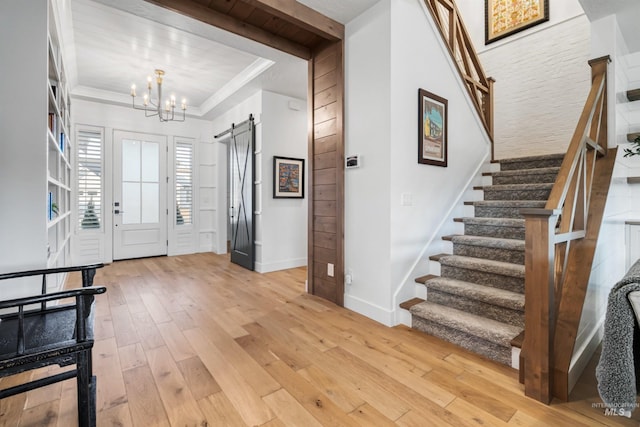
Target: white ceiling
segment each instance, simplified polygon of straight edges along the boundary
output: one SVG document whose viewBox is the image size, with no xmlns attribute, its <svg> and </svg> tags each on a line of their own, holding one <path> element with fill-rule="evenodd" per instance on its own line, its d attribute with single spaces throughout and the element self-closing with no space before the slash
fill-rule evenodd
<svg viewBox="0 0 640 427">
<path fill-rule="evenodd" d="M 141 0 L 58 0 L 60 15 L 72 25 L 63 25 L 64 45 L 69 47 L 67 64 L 71 90 L 74 97 L 124 105 L 131 105 L 130 86 L 135 83 L 138 103 L 146 90 L 146 79 L 157 68 L 164 69 L 163 98 L 174 93 L 178 101 L 186 97 L 189 115 L 209 119 L 258 89 L 267 90 L 302 99 L 307 96 L 307 65 L 305 61 L 183 16 Z M 379 0 L 302 0 L 301 2 L 342 23 L 346 23 Z M 156 93 L 154 83 L 153 98 Z"/>
<path fill-rule="evenodd" d="M 625 40 L 629 53 L 633 53 L 640 52 L 640 38 L 639 34 L 640 22 L 640 0 L 579 0 L 586 14 L 590 21 L 594 21 L 603 17 L 615 14 L 618 25 Z"/>
<path fill-rule="evenodd" d="M 354 18 L 359 15 L 379 1 L 380 0 L 299 0 L 297 1 L 341 23 L 346 24 Z"/>
</svg>

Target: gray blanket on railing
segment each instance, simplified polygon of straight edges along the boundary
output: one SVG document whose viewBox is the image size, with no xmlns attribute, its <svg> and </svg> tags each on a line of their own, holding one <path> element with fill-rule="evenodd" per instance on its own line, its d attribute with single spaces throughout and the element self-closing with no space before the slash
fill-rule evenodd
<svg viewBox="0 0 640 427">
<path fill-rule="evenodd" d="M 635 314 L 632 306 L 628 298 L 629 292 L 640 291 L 640 261 L 637 261 L 631 268 L 625 277 L 615 285 L 609 294 L 605 322 L 601 356 L 596 369 L 596 375 L 598 382 L 598 392 L 606 406 L 617 411 L 623 410 L 628 417 L 636 407 L 637 381 L 640 376 L 640 336 Z"/>
</svg>

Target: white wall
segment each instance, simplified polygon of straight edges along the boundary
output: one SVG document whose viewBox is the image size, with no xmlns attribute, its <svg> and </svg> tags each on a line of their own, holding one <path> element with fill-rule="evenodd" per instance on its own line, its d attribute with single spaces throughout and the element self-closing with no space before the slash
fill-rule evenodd
<svg viewBox="0 0 640 427">
<path fill-rule="evenodd" d="M 74 229 L 72 236 L 72 258 L 75 263 L 112 262 L 112 233 L 113 219 L 111 214 L 113 203 L 113 177 L 112 173 L 113 161 L 113 135 L 116 130 L 154 134 L 167 136 L 169 150 L 167 174 L 171 175 L 173 168 L 174 158 L 172 149 L 175 137 L 192 138 L 195 142 L 195 156 L 198 160 L 201 146 L 212 140 L 211 124 L 206 121 L 187 117 L 186 122 L 176 122 L 160 123 L 157 118 L 145 118 L 143 112 L 125 107 L 72 98 L 72 121 L 74 128 L 78 125 L 90 125 L 104 128 L 104 155 L 105 159 L 103 179 L 104 185 L 104 225 L 100 232 L 81 230 L 77 227 L 78 220 L 74 213 L 73 219 Z M 187 246 L 195 250 L 200 247 L 198 231 L 200 227 L 207 229 L 207 224 L 200 224 L 201 211 L 194 208 L 194 227 L 188 230 L 189 236 L 181 235 L 173 225 L 175 221 L 169 221 L 169 255 L 185 252 L 177 243 L 179 239 L 184 242 L 186 237 L 189 242 Z M 200 161 L 195 161 L 195 185 L 207 185 L 214 177 L 200 173 Z M 175 194 L 171 185 L 169 191 L 168 206 L 175 206 Z M 86 256 L 81 247 L 90 247 L 93 253 L 100 254 L 99 259 L 94 259 L 95 255 Z M 196 186 L 194 207 L 198 206 L 200 189 Z M 170 220 L 176 213 L 170 209 Z"/>
<path fill-rule="evenodd" d="M 391 324 L 390 229 L 390 153 L 393 145 L 391 130 L 391 53 L 390 49 L 391 11 L 389 0 L 383 0 L 347 24 L 345 31 L 345 157 L 354 154 L 361 154 L 361 167 L 345 171 L 345 225 L 344 254 L 345 272 L 352 275 L 353 281 L 351 285 L 346 285 L 344 303 L 346 307 L 386 324 Z M 417 88 L 415 88 L 415 98 L 417 103 Z M 393 141 L 397 143 L 400 139 L 395 137 Z"/>
<path fill-rule="evenodd" d="M 47 142 L 46 137 L 48 105 L 47 89 L 47 1 L 41 0 L 28 2 L 0 2 L 0 59 L 0 92 L 2 96 L 0 103 L 0 128 L 2 132 L 0 163 L 0 179 L 3 184 L 0 195 L 0 272 L 5 273 L 47 267 Z M 18 296 L 17 290 L 23 286 L 5 281 L 0 283 L 0 294 L 6 298 Z M 37 278 L 34 289 L 39 289 Z"/>
<path fill-rule="evenodd" d="M 254 238 L 256 247 L 255 262 L 255 270 L 262 273 L 307 265 L 307 207 L 308 195 L 303 199 L 273 199 L 273 155 L 307 159 L 307 124 L 306 101 L 260 90 L 223 114 L 215 118 L 213 122 L 214 135 L 230 128 L 232 123 L 239 123 L 248 119 L 250 113 L 255 117 L 256 155 L 256 197 L 254 209 L 256 213 L 255 234 Z M 217 196 L 219 209 L 216 221 L 216 239 L 215 252 L 226 253 L 227 228 L 226 221 L 227 146 L 224 137 L 214 144 L 218 159 L 216 173 L 218 185 Z M 305 170 L 305 186 L 308 180 L 308 161 Z"/>
<path fill-rule="evenodd" d="M 385 324 L 397 323 L 397 304 L 413 291 L 414 267 L 422 259 L 425 246 L 437 234 L 439 225 L 477 171 L 488 153 L 489 147 L 482 125 L 436 28 L 421 0 L 383 0 L 346 26 L 346 155 L 357 153 L 362 154 L 362 165 L 359 169 L 347 170 L 345 176 L 345 265 L 347 274 L 352 273 L 354 283 L 346 288 L 345 305 Z M 417 163 L 418 95 L 420 87 L 447 99 L 449 108 L 449 165 L 445 168 Z M 412 202 L 400 205 L 403 196 Z"/>
<path fill-rule="evenodd" d="M 308 155 L 307 104 L 305 100 L 296 99 L 270 92 L 262 91 L 262 134 L 261 145 L 256 149 L 260 154 L 260 168 L 256 170 L 257 181 L 261 183 L 259 200 L 256 207 L 260 214 L 258 226 L 260 261 L 256 263 L 256 272 L 268 272 L 307 265 L 308 179 Z M 273 171 L 273 156 L 305 159 L 305 197 L 301 199 L 273 199 L 274 180 Z"/>
<path fill-rule="evenodd" d="M 590 69 L 586 61 L 591 60 L 589 42 L 589 22 L 577 0 L 550 1 L 550 17 L 549 21 L 485 46 L 484 41 L 484 3 L 476 0 L 457 0 L 458 6 L 486 74 L 496 79 L 494 98 L 495 123 L 494 138 L 496 159 L 565 152 L 590 88 Z"/>
</svg>

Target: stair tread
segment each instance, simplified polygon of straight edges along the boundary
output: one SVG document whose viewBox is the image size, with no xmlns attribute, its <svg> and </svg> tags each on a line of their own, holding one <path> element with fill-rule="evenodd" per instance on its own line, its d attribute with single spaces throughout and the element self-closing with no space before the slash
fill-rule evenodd
<svg viewBox="0 0 640 427">
<path fill-rule="evenodd" d="M 520 251 L 524 251 L 525 244 L 524 240 L 481 236 L 463 235 L 455 235 L 451 236 L 451 240 L 454 244 L 456 243 L 469 245 L 503 249 Z"/>
<path fill-rule="evenodd" d="M 483 186 L 474 187 L 474 189 L 491 190 L 531 190 L 550 189 L 554 187 L 554 183 L 527 183 L 523 184 L 502 184 Z"/>
<path fill-rule="evenodd" d="M 558 167 L 547 167 L 545 168 L 538 168 L 522 169 L 501 171 L 491 172 L 490 175 L 493 176 L 514 176 L 529 175 L 548 174 L 557 173 L 560 168 Z"/>
<path fill-rule="evenodd" d="M 425 283 L 428 289 L 433 289 L 453 295 L 459 296 L 505 308 L 522 311 L 524 310 L 524 294 L 519 293 L 465 281 L 443 277 L 436 276 Z"/>
<path fill-rule="evenodd" d="M 499 159 L 497 162 L 500 163 L 511 163 L 529 161 L 539 161 L 550 160 L 563 159 L 566 153 L 557 153 L 555 154 L 551 154 L 531 156 L 514 158 Z"/>
<path fill-rule="evenodd" d="M 627 99 L 631 102 L 640 100 L 640 89 L 633 89 L 627 91 Z"/>
<path fill-rule="evenodd" d="M 502 207 L 543 207 L 546 205 L 546 201 L 542 200 L 483 200 L 481 201 L 475 201 L 470 203 L 474 206 Z"/>
<path fill-rule="evenodd" d="M 424 284 L 429 280 L 433 278 L 439 277 L 439 276 L 428 274 L 429 275 L 422 276 L 415 279 L 416 284 L 417 283 Z"/>
<path fill-rule="evenodd" d="M 476 315 L 449 307 L 439 305 L 428 301 L 424 301 L 411 307 L 410 312 L 414 315 L 469 334 L 505 347 L 511 347 L 511 340 L 521 332 L 522 328 L 514 326 Z"/>
<path fill-rule="evenodd" d="M 520 278 L 524 278 L 525 272 L 525 266 L 506 262 L 456 255 L 447 255 L 449 256 L 444 256 L 439 259 L 440 264 L 455 267 L 463 268 L 501 275 Z"/>
<path fill-rule="evenodd" d="M 442 257 L 451 255 L 452 254 L 444 253 L 439 253 L 441 254 L 436 254 L 429 256 L 429 259 L 433 261 L 439 261 Z"/>
<path fill-rule="evenodd" d="M 471 224 L 491 226 L 516 227 L 525 227 L 525 220 L 518 218 L 503 218 L 481 217 L 464 217 L 458 219 L 458 222 L 462 222 L 466 224 Z"/>
<path fill-rule="evenodd" d="M 409 309 L 415 305 L 416 305 L 425 301 L 424 299 L 418 298 L 413 298 L 411 299 L 406 301 L 400 304 L 400 308 L 402 308 L 406 310 L 411 310 Z"/>
<path fill-rule="evenodd" d="M 511 343 L 512 347 L 521 348 L 524 341 L 524 329 L 520 334 L 512 339 Z"/>
</svg>

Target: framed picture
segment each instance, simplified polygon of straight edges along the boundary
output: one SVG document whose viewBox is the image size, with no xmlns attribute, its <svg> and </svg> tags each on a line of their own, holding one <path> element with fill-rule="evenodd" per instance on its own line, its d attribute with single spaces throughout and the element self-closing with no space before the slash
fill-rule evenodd
<svg viewBox="0 0 640 427">
<path fill-rule="evenodd" d="M 304 159 L 274 156 L 274 198 L 304 198 Z"/>
<path fill-rule="evenodd" d="M 549 11 L 548 0 L 485 0 L 485 44 L 491 43 L 513 34 L 549 20 Z"/>
<path fill-rule="evenodd" d="M 447 100 L 431 93 L 423 89 L 419 89 L 418 137 L 418 163 L 447 167 Z"/>
</svg>

